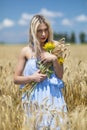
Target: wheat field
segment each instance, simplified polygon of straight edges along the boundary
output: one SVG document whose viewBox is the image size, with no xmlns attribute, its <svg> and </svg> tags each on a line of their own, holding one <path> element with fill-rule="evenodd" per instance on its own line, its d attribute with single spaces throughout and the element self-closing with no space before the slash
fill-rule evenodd
<svg viewBox="0 0 87 130">
<path fill-rule="evenodd" d="M 87 45 L 70 45 L 70 56 L 66 60 L 64 64 L 64 75 L 63 80 L 65 84 L 65 86 L 63 90 L 64 97 L 66 101 L 68 110 L 68 121 L 62 127 L 61 125 L 61 130 L 87 130 Z M 14 84 L 13 81 L 13 76 L 15 67 L 17 62 L 18 56 L 20 53 L 22 47 L 26 45 L 0 45 L 0 130 L 35 130 L 36 113 L 34 113 L 32 118 L 29 120 L 28 125 L 29 126 L 25 126 L 23 122 L 24 122 L 25 116 L 22 108 L 21 101 L 21 94 L 19 90 L 19 86 Z M 48 129 L 44 127 L 42 130 L 48 130 Z M 56 129 L 56 125 L 55 128 L 50 130 L 54 130 Z M 56 121 L 57 123 L 57 118 Z"/>
</svg>

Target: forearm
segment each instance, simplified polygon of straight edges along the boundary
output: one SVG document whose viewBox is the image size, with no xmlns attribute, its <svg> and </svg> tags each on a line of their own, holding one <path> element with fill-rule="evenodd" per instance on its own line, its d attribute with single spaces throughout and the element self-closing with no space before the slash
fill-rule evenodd
<svg viewBox="0 0 87 130">
<path fill-rule="evenodd" d="M 17 84 L 26 84 L 31 82 L 34 81 L 33 76 L 14 76 L 14 83 Z"/>
<path fill-rule="evenodd" d="M 58 78 L 62 79 L 63 77 L 63 64 L 59 64 L 57 58 L 54 58 L 53 63 L 53 67 L 56 74 Z"/>
</svg>

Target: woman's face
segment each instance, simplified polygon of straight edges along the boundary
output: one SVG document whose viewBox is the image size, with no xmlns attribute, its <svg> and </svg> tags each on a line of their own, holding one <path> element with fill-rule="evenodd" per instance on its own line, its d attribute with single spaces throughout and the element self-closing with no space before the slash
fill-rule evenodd
<svg viewBox="0 0 87 130">
<path fill-rule="evenodd" d="M 38 41 L 42 44 L 45 43 L 48 38 L 49 33 L 47 25 L 44 23 L 42 23 L 38 26 L 37 31 L 37 37 Z"/>
</svg>

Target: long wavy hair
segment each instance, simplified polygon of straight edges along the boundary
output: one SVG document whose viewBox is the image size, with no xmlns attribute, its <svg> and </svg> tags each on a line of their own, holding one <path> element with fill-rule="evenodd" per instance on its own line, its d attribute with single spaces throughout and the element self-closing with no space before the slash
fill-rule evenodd
<svg viewBox="0 0 87 130">
<path fill-rule="evenodd" d="M 53 31 L 52 30 L 49 22 L 44 16 L 40 15 L 35 15 L 31 20 L 30 24 L 29 35 L 29 45 L 34 47 L 35 52 L 37 55 L 40 51 L 41 52 L 40 44 L 37 38 L 37 30 L 38 26 L 42 23 L 46 24 L 48 28 L 48 33 L 49 33 L 47 41 L 53 41 Z"/>
</svg>

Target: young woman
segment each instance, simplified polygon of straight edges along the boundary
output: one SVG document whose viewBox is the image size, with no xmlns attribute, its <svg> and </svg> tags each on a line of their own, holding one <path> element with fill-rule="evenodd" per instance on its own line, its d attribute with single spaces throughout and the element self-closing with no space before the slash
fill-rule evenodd
<svg viewBox="0 0 87 130">
<path fill-rule="evenodd" d="M 30 106 L 31 102 L 33 105 L 36 101 L 38 103 L 38 107 L 42 105 L 44 100 L 47 99 L 46 101 L 46 105 L 51 107 L 48 107 L 49 112 L 52 110 L 54 110 L 58 112 L 58 113 L 63 112 L 67 112 L 66 105 L 63 95 L 61 90 L 64 86 L 62 79 L 63 75 L 63 65 L 59 64 L 56 56 L 48 52 L 47 53 L 43 47 L 44 46 L 46 42 L 54 42 L 56 45 L 56 41 L 53 40 L 53 35 L 51 27 L 49 23 L 46 18 L 45 18 L 41 15 L 35 15 L 31 20 L 29 34 L 29 45 L 23 48 L 21 52 L 17 66 L 15 71 L 14 78 L 14 83 L 19 84 L 21 84 L 20 89 L 24 88 L 26 84 L 28 84 L 32 82 L 36 82 L 37 84 L 35 87 L 35 88 L 31 93 L 29 97 L 28 96 L 28 92 L 23 94 L 22 99 L 22 101 L 24 105 L 24 109 L 28 115 L 28 116 L 31 115 L 30 112 Z M 38 58 L 42 63 L 46 63 L 51 62 L 52 64 L 52 68 L 53 72 L 50 76 L 49 79 L 46 74 L 41 73 L 41 72 L 38 68 L 37 64 Z M 51 128 L 51 127 L 55 128 L 53 121 L 54 123 L 53 115 L 52 115 L 49 120 L 48 122 L 48 118 L 50 117 L 44 116 L 43 117 L 41 123 L 38 124 L 38 128 L 36 129 L 40 129 L 40 127 L 46 126 Z M 63 120 L 61 116 L 59 115 L 58 115 L 61 122 Z M 59 127 L 56 129 L 60 129 Z"/>
</svg>

